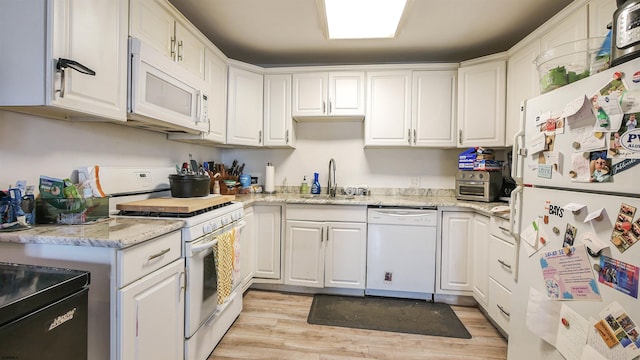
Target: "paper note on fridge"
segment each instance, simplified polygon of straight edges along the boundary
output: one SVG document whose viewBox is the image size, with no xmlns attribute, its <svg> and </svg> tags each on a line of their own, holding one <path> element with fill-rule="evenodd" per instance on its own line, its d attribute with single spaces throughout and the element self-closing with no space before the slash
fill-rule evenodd
<svg viewBox="0 0 640 360">
<path fill-rule="evenodd" d="M 563 303 L 560 312 L 560 318 L 557 322 L 558 327 L 556 345 L 557 350 L 568 360 L 580 360 L 583 350 L 587 340 L 588 330 L 588 321 L 572 309 L 565 303 Z"/>
<path fill-rule="evenodd" d="M 592 120 L 594 116 L 591 103 L 586 95 L 577 98 L 569 103 L 565 105 L 564 111 L 564 115 L 569 123 L 579 122 L 583 121 L 587 119 Z"/>
<path fill-rule="evenodd" d="M 601 208 L 588 214 L 584 221 L 584 223 L 590 222 L 590 221 L 601 218 L 602 215 L 606 213 L 606 212 L 605 208 Z"/>
<path fill-rule="evenodd" d="M 592 252 L 596 253 L 600 251 L 605 248 L 609 247 L 609 244 L 603 241 L 599 238 L 594 233 L 590 232 L 582 232 L 579 236 L 579 240 L 587 246 Z"/>
<path fill-rule="evenodd" d="M 571 137 L 574 150 L 578 152 L 582 152 L 594 150 L 601 150 L 606 148 L 606 136 L 597 137 L 593 130 L 593 120 L 584 126 L 578 127 L 571 127 L 570 130 Z"/>
<path fill-rule="evenodd" d="M 623 115 L 622 109 L 618 101 L 618 97 L 614 94 L 603 96 L 599 96 L 597 100 L 597 112 L 595 125 L 593 131 L 598 132 L 603 132 L 618 131 L 622 123 Z"/>
<path fill-rule="evenodd" d="M 568 203 L 561 207 L 564 209 L 573 212 L 579 212 L 582 208 L 586 207 L 586 205 L 577 203 Z"/>
<path fill-rule="evenodd" d="M 640 89 L 632 89 L 634 90 L 629 90 L 625 92 L 621 95 L 620 102 L 622 110 L 625 114 L 632 113 L 636 113 L 640 112 Z"/>
<path fill-rule="evenodd" d="M 546 142 L 546 137 L 545 133 L 542 132 L 532 138 L 528 144 L 528 151 L 527 151 L 529 155 L 534 155 L 543 151 L 546 150 L 547 143 Z"/>
<path fill-rule="evenodd" d="M 533 333 L 551 345 L 555 347 L 557 336 L 557 323 L 560 313 L 561 303 L 556 301 L 549 300 L 545 295 L 535 288 L 531 287 L 529 293 L 526 317 L 526 324 L 528 329 Z"/>
</svg>

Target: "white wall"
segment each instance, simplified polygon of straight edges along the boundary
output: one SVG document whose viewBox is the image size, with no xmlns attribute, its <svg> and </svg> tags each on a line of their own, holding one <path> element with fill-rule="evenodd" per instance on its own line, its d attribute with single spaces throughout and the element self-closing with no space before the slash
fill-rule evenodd
<svg viewBox="0 0 640 360">
<path fill-rule="evenodd" d="M 220 161 L 221 151 L 215 148 L 172 141 L 168 141 L 165 134 L 158 133 L 115 124 L 95 122 L 72 122 L 4 111 L 0 111 L 0 189 L 6 189 L 8 185 L 15 185 L 16 180 L 27 180 L 29 185 L 38 185 L 39 176 L 43 175 L 61 178 L 69 177 L 74 169 L 79 166 L 173 166 L 188 160 L 189 152 L 199 162 L 211 160 Z"/>
<path fill-rule="evenodd" d="M 244 172 L 259 177 L 259 183 L 263 184 L 266 163 L 271 162 L 275 167 L 275 185 L 280 186 L 286 176 L 288 186 L 298 186 L 305 174 L 311 185 L 313 172 L 319 172 L 321 186 L 326 188 L 329 159 L 334 158 L 337 166 L 336 177 L 339 186 L 356 185 L 367 185 L 371 187 L 409 188 L 413 185 L 410 181 L 410 177 L 419 177 L 418 188 L 453 189 L 454 177 L 457 170 L 457 154 L 462 151 L 458 149 L 441 150 L 437 149 L 388 148 L 380 149 L 364 149 L 364 122 L 301 122 L 296 124 L 297 145 L 296 149 L 231 149 L 223 151 L 222 159 L 225 164 L 230 164 L 235 159 L 246 164 Z"/>
</svg>

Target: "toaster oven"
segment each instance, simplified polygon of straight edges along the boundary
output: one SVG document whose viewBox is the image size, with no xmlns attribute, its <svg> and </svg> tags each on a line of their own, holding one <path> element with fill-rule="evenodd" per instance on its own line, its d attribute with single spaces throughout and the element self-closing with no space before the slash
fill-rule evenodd
<svg viewBox="0 0 640 360">
<path fill-rule="evenodd" d="M 503 178 L 500 171 L 465 171 L 459 170 L 456 175 L 455 186 L 456 198 L 459 200 L 468 200 L 490 202 L 497 200 L 499 198 L 501 190 Z"/>
</svg>

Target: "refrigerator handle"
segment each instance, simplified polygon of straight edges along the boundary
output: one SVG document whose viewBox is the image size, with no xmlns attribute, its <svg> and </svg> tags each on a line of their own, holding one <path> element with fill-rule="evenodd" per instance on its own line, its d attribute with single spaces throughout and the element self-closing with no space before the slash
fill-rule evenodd
<svg viewBox="0 0 640 360">
<path fill-rule="evenodd" d="M 518 185 L 522 185 L 522 176 L 523 156 L 526 156 L 526 149 L 524 149 L 524 130 L 525 108 L 525 102 L 523 101 L 520 106 L 519 130 L 516 133 L 513 138 L 512 153 L 512 158 L 511 177 Z"/>
<path fill-rule="evenodd" d="M 520 216 L 522 199 L 523 185 L 519 185 L 510 193 L 510 199 L 509 203 L 510 211 L 509 231 L 511 235 L 515 241 L 515 262 L 512 274 L 515 281 L 517 282 L 518 276 L 519 263 L 520 235 Z"/>
</svg>

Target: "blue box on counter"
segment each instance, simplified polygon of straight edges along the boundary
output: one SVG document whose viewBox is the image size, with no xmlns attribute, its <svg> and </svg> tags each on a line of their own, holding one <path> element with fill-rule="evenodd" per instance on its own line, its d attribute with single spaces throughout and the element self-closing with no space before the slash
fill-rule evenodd
<svg viewBox="0 0 640 360">
<path fill-rule="evenodd" d="M 502 170 L 502 164 L 500 161 L 485 159 L 481 160 L 477 160 L 473 163 L 473 167 L 472 170 L 483 170 L 487 171 L 498 170 Z"/>
<path fill-rule="evenodd" d="M 458 168 L 461 170 L 473 170 L 475 161 L 477 156 L 475 148 L 471 148 L 459 154 L 458 161 Z"/>
</svg>

